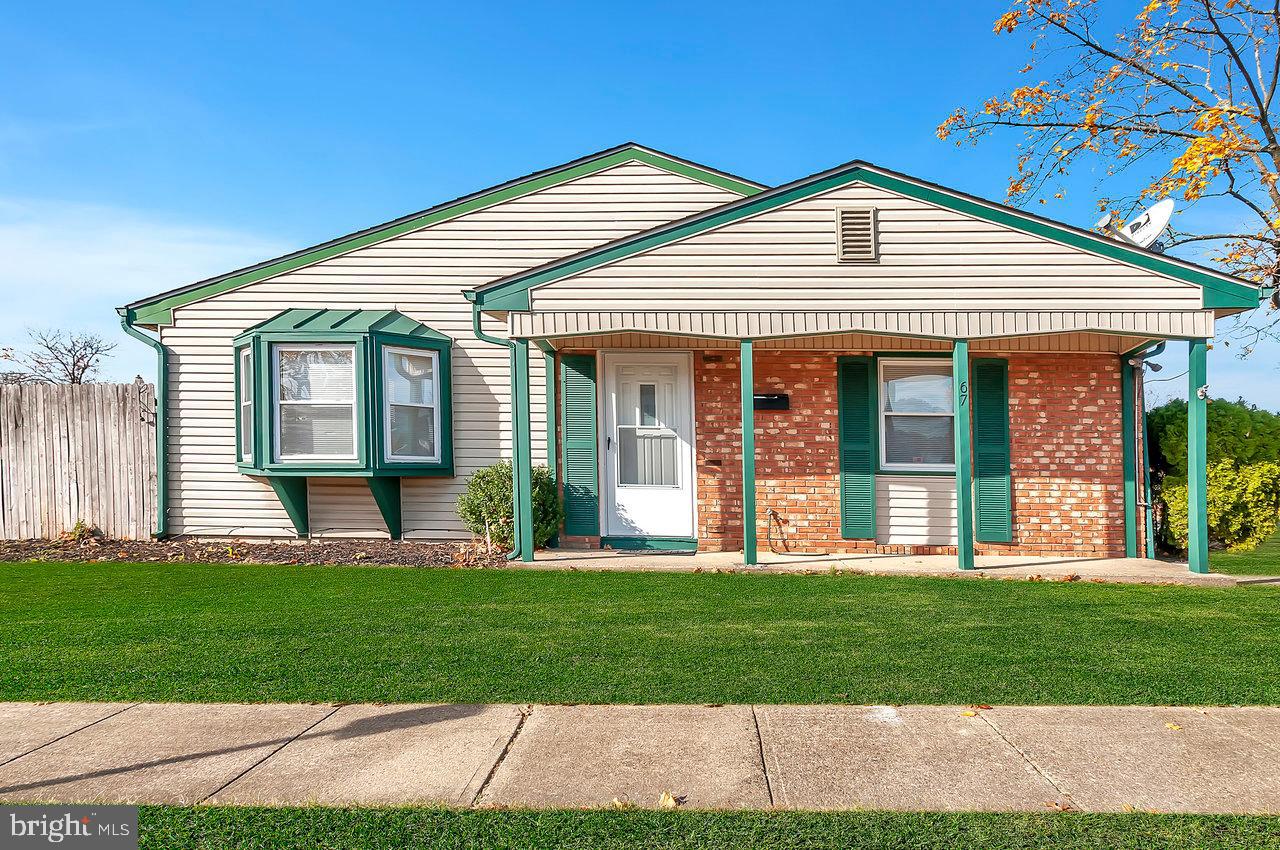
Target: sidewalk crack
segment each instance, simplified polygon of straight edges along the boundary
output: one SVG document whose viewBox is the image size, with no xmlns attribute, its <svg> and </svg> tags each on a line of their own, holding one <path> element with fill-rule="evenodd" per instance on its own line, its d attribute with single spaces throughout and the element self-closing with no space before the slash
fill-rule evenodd
<svg viewBox="0 0 1280 850">
<path fill-rule="evenodd" d="M 1022 749 L 1005 736 L 995 723 L 988 719 L 985 711 L 979 711 L 978 715 L 1001 740 L 1014 751 L 1065 800 L 1069 807 L 1073 809 L 1078 809 L 1070 794 L 1063 788 Z"/>
<path fill-rule="evenodd" d="M 245 769 L 197 801 L 197 805 L 202 804 L 231 785 L 262 764 L 267 760 L 329 718 L 343 707 L 339 705 L 334 705 L 331 710 L 286 740 L 281 743 Z"/>
<path fill-rule="evenodd" d="M 0 762 L 0 768 L 24 757 L 30 755 L 80 732 L 90 728 L 104 721 L 118 716 L 126 711 L 138 706 L 140 703 L 135 702 L 127 705 L 112 713 L 77 728 L 42 744 L 32 749 Z"/>
<path fill-rule="evenodd" d="M 472 808 L 476 807 L 502 764 L 511 750 L 527 719 L 533 712 L 535 706 L 530 705 L 519 710 L 520 716 L 506 744 L 473 797 L 470 804 Z"/>
<path fill-rule="evenodd" d="M 774 794 L 765 756 L 761 731 L 755 705 L 753 704 L 751 708 L 752 717 L 755 729 L 761 766 L 769 801 L 770 809 L 775 806 Z"/>
</svg>

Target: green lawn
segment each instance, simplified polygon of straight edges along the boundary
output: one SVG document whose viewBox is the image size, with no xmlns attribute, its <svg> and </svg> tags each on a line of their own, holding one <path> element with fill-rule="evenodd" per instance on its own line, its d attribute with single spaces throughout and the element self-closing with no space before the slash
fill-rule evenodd
<svg viewBox="0 0 1280 850">
<path fill-rule="evenodd" d="M 520 811 L 415 809 L 341 809 L 169 808 L 147 807 L 140 812 L 140 847 L 194 850 L 238 850 L 242 848 L 281 850 L 374 850 L 378 848 L 593 848 L 597 850 L 663 848 L 757 850 L 831 847 L 930 850 L 1082 849 L 1139 848 L 1280 848 L 1280 819 L 1259 817 L 1149 815 L 884 813 L 880 812 L 811 813 L 785 812 Z"/>
<path fill-rule="evenodd" d="M 1213 552 L 1210 556 L 1210 571 L 1235 575 L 1251 575 L 1280 576 L 1280 533 L 1277 533 L 1253 550 L 1246 552 Z"/>
<path fill-rule="evenodd" d="M 0 700 L 19 700 L 668 702 L 1174 704 L 1280 704 L 1280 586 L 1209 588 L 885 577 L 556 572 L 260 565 L 0 563 Z"/>
</svg>

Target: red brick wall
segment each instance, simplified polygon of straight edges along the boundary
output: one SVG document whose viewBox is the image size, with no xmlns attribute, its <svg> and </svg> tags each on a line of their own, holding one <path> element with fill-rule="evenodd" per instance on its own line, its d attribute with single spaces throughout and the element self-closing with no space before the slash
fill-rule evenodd
<svg viewBox="0 0 1280 850">
<path fill-rule="evenodd" d="M 1077 555 L 1124 556 L 1124 536 L 1122 415 L 1119 359 L 1113 355 L 1011 355 L 1009 373 L 1012 474 L 1014 483 L 1014 545 L 990 548 L 1019 551 L 1066 552 Z"/>
<path fill-rule="evenodd" d="M 980 544 L 979 552 L 1123 556 L 1123 513 L 1119 359 L 1112 355 L 1072 355 L 1010 355 L 1011 452 L 1014 481 L 1014 544 Z M 786 522 L 780 531 L 794 551 L 878 551 L 922 554 L 955 551 L 947 547 L 876 546 L 873 541 L 851 541 L 840 538 L 837 450 L 836 357 L 843 352 L 757 351 L 755 369 L 757 392 L 789 392 L 791 410 L 756 413 L 757 529 L 761 550 L 767 546 L 767 510 L 774 507 Z M 695 353 L 694 376 L 699 545 L 706 550 L 742 547 L 740 402 L 737 353 L 713 351 Z"/>
</svg>

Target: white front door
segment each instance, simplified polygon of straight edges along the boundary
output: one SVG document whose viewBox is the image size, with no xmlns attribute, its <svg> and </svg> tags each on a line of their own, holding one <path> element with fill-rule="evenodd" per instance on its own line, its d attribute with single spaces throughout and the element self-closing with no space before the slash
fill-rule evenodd
<svg viewBox="0 0 1280 850">
<path fill-rule="evenodd" d="M 687 353 L 608 352 L 603 355 L 604 382 L 601 454 L 605 461 L 604 533 L 609 536 L 694 537 L 694 493 L 691 358 Z"/>
</svg>

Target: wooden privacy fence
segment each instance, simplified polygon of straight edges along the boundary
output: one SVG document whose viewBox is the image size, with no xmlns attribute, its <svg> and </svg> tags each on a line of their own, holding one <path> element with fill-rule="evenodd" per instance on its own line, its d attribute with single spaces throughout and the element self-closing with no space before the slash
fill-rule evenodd
<svg viewBox="0 0 1280 850">
<path fill-rule="evenodd" d="M 53 538 L 75 527 L 78 520 L 115 538 L 148 539 L 154 526 L 156 510 L 155 387 L 140 380 L 130 384 L 0 386 L 0 537 L 7 539 Z"/>
</svg>

